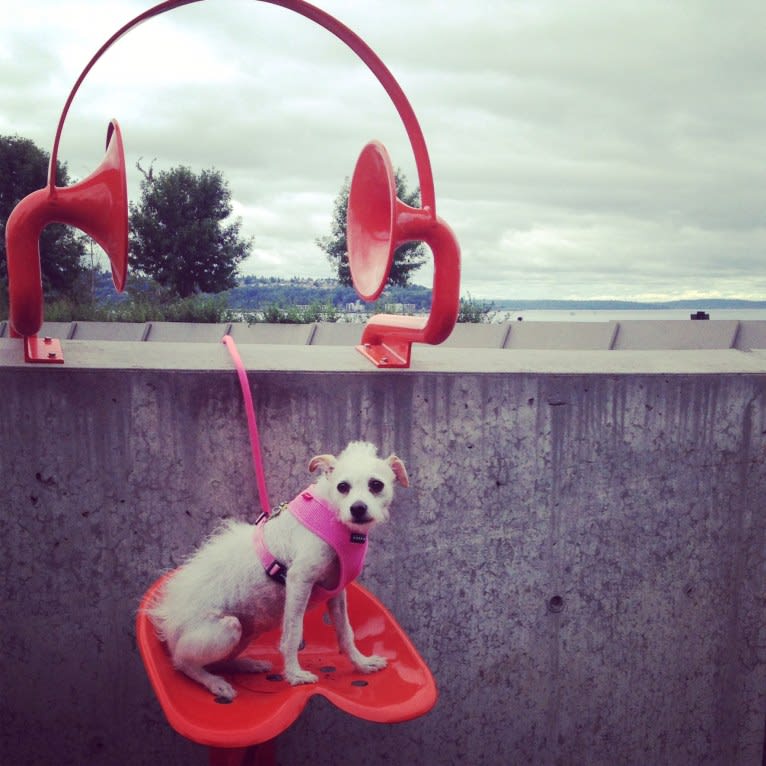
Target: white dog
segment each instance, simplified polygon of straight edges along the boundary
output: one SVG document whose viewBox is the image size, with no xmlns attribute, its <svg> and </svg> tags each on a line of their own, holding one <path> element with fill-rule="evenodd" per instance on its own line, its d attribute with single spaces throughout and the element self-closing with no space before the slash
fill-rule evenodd
<svg viewBox="0 0 766 766">
<path fill-rule="evenodd" d="M 282 625 L 280 648 L 284 661 L 284 678 L 292 685 L 317 682 L 317 676 L 301 668 L 297 655 L 302 639 L 304 613 L 310 604 L 327 600 L 340 648 L 359 671 L 367 673 L 386 667 L 385 657 L 363 655 L 356 647 L 347 612 L 345 587 L 361 570 L 367 545 L 367 533 L 376 523 L 387 521 L 395 480 L 405 487 L 409 485 L 405 464 L 395 455 L 381 460 L 372 444 L 352 441 L 339 456 L 319 455 L 310 460 L 309 471 L 322 470 L 319 480 L 276 513 L 253 524 L 230 521 L 167 581 L 148 613 L 160 637 L 167 642 L 175 667 L 222 699 L 231 700 L 237 693 L 227 681 L 207 670 L 208 666 L 238 672 L 268 671 L 270 664 L 238 656 L 256 634 Z"/>
</svg>

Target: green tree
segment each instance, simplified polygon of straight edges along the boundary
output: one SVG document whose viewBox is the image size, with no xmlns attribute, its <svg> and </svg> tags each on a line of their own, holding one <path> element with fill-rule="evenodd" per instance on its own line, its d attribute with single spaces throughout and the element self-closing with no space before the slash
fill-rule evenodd
<svg viewBox="0 0 766 766">
<path fill-rule="evenodd" d="M 5 232 L 7 219 L 18 202 L 29 194 L 47 185 L 49 155 L 29 139 L 16 136 L 0 136 L 0 281 L 7 285 L 7 270 Z M 65 225 L 53 223 L 43 229 L 39 242 L 43 285 L 46 293 L 64 293 L 70 290 L 84 270 L 85 243 L 87 238 L 77 230 Z M 64 187 L 70 184 L 66 165 L 58 162 L 57 167 L 57 184 Z"/>
<path fill-rule="evenodd" d="M 209 169 L 196 174 L 188 167 L 180 166 L 155 174 L 151 166 L 145 171 L 138 162 L 137 166 L 142 174 L 140 203 L 130 203 L 130 265 L 182 298 L 201 292 L 217 293 L 235 286 L 240 262 L 250 254 L 253 238 L 244 239 L 240 237 L 241 220 L 228 221 L 232 213 L 231 195 L 228 185 L 220 171 Z"/>
<path fill-rule="evenodd" d="M 316 243 L 325 253 L 337 275 L 338 281 L 344 285 L 352 285 L 352 280 L 349 266 L 346 234 L 347 224 L 347 209 L 350 190 L 350 182 L 347 177 L 334 203 L 331 235 L 316 239 Z M 387 285 L 408 287 L 412 275 L 426 260 L 426 252 L 423 243 L 407 243 L 396 249 Z M 408 190 L 406 178 L 398 168 L 395 172 L 396 195 L 404 203 L 413 207 L 420 207 L 420 189 Z"/>
</svg>

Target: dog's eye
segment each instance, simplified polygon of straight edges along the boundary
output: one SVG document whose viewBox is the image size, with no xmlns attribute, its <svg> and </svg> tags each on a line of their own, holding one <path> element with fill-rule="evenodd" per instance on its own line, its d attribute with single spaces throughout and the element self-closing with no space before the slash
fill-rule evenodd
<svg viewBox="0 0 766 766">
<path fill-rule="evenodd" d="M 380 480 L 376 479 L 371 479 L 368 484 L 370 491 L 374 494 L 378 494 L 383 491 L 384 487 L 384 483 Z"/>
<path fill-rule="evenodd" d="M 351 487 L 349 483 L 344 480 L 337 485 L 337 489 L 341 494 L 346 495 L 350 491 Z"/>
</svg>

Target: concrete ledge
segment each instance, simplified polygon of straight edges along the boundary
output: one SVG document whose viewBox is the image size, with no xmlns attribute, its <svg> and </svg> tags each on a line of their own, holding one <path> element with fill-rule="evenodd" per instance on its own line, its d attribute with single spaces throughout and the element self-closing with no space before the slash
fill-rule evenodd
<svg viewBox="0 0 766 766">
<path fill-rule="evenodd" d="M 378 370 L 350 345 L 310 346 L 247 343 L 237 346 L 248 371 L 255 372 L 371 372 L 381 376 L 404 376 L 420 373 L 452 375 L 470 372 L 500 374 L 526 373 L 591 374 L 737 374 L 766 372 L 766 358 L 763 353 L 736 350 L 624 351 L 618 353 L 602 350 L 516 350 L 415 345 L 410 370 Z M 227 371 L 233 368 L 228 352 L 219 340 L 205 343 L 181 342 L 146 343 L 119 341 L 61 341 L 66 364 L 45 366 L 49 374 L 60 374 L 65 368 L 103 370 L 133 369 L 179 371 Z M 0 367 L 31 367 L 24 362 L 22 341 L 18 339 L 0 339 Z"/>
<path fill-rule="evenodd" d="M 230 327 L 230 333 L 237 344 L 297 345 L 306 345 L 310 343 L 314 332 L 314 325 L 282 324 L 272 324 L 258 323 L 250 325 L 239 323 L 233 323 Z"/>
<path fill-rule="evenodd" d="M 766 349 L 766 320 L 761 321 L 747 321 L 739 323 L 739 328 L 735 342 L 735 347 L 741 349 Z"/>
<path fill-rule="evenodd" d="M 621 326 L 615 322 L 570 323 L 558 322 L 518 322 L 510 325 L 505 348 L 517 350 L 527 349 L 570 350 L 576 349 L 589 350 L 608 350 L 613 348 L 615 338 Z M 648 329 L 652 337 L 657 335 L 656 327 Z"/>
<path fill-rule="evenodd" d="M 508 323 L 501 324 L 457 324 L 450 335 L 442 347 L 451 348 L 503 348 L 509 329 Z"/>
<path fill-rule="evenodd" d="M 148 331 L 143 339 L 152 342 L 176 342 L 180 341 L 197 343 L 201 342 L 218 343 L 231 325 L 230 323 L 220 324 L 202 324 L 167 322 L 149 322 Z"/>
<path fill-rule="evenodd" d="M 701 349 L 717 349 L 733 347 L 739 324 L 737 321 L 722 320 L 647 322 L 640 320 L 620 322 L 614 345 L 615 350 L 627 349 L 636 350 L 680 350 L 692 348 Z"/>
<path fill-rule="evenodd" d="M 57 331 L 50 324 L 44 325 L 40 334 L 46 336 L 55 337 L 60 333 L 66 340 L 90 341 L 97 340 L 120 341 L 146 341 L 151 325 L 138 323 L 84 322 L 73 322 L 68 326 L 65 335 L 62 330 Z"/>
<path fill-rule="evenodd" d="M 739 349 L 766 348 L 766 320 L 712 320 L 696 321 L 642 319 L 616 322 L 550 322 L 546 321 L 510 322 L 499 324 L 458 324 L 442 347 L 451 348 L 505 348 L 513 350 L 652 350 Z M 305 325 L 256 323 L 252 325 L 241 323 L 203 324 L 156 322 L 138 323 L 79 322 L 68 323 L 45 322 L 39 334 L 69 340 L 130 340 L 156 342 L 217 342 L 225 332 L 230 332 L 237 342 L 276 345 L 355 345 L 360 341 L 364 325 L 359 323 L 318 323 Z M 8 336 L 7 322 L 1 322 L 0 338 Z"/>
<path fill-rule="evenodd" d="M 364 324 L 338 323 L 317 323 L 314 327 L 314 331 L 309 341 L 313 345 L 323 346 L 327 345 L 334 346 L 342 346 L 353 348 L 360 343 L 361 338 L 364 328 Z"/>
</svg>

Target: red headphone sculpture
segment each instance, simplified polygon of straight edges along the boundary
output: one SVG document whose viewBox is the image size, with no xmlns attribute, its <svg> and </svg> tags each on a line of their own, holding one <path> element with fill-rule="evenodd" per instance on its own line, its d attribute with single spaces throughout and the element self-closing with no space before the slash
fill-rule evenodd
<svg viewBox="0 0 766 766">
<path fill-rule="evenodd" d="M 347 242 L 351 275 L 356 290 L 365 301 L 377 300 L 385 286 L 396 249 L 405 242 L 422 241 L 430 246 L 434 259 L 432 305 L 428 318 L 384 314 L 372 316 L 365 327 L 359 350 L 379 367 L 409 367 L 412 342 L 438 344 L 446 340 L 456 323 L 459 303 L 460 249 L 453 231 L 436 213 L 434 183 L 427 148 L 416 116 L 396 80 L 377 55 L 355 33 L 328 14 L 302 0 L 260 0 L 297 12 L 333 33 L 362 59 L 388 92 L 404 124 L 415 156 L 422 206 L 415 209 L 398 200 L 391 161 L 385 146 L 373 140 L 363 149 L 356 164 L 350 188 L 347 221 Z M 123 26 L 98 50 L 78 78 L 66 102 L 59 121 L 50 158 L 48 185 L 20 201 L 7 220 L 6 238 L 11 335 L 25 338 L 25 359 L 31 362 L 64 362 L 59 342 L 46 338 L 41 344 L 37 336 L 44 319 L 39 247 L 41 229 L 54 222 L 73 225 L 91 236 L 109 255 L 115 289 L 123 291 L 127 272 L 128 226 L 127 188 L 123 144 L 118 123 L 112 119 L 107 133 L 105 158 L 93 174 L 71 187 L 56 187 L 57 156 L 63 125 L 76 92 L 93 66 L 108 48 L 138 24 L 170 10 L 202 0 L 168 0 L 149 9 Z"/>
</svg>

